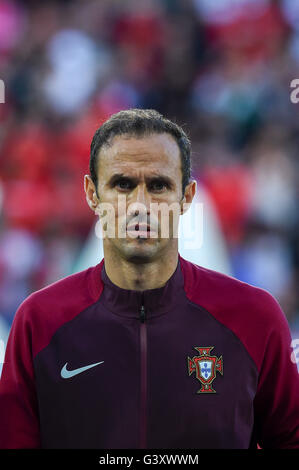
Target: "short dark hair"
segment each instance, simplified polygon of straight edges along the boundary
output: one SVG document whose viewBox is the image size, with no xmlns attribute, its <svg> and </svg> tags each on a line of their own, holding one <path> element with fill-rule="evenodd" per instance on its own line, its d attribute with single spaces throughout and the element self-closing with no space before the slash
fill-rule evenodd
<svg viewBox="0 0 299 470">
<path fill-rule="evenodd" d="M 139 137 L 152 134 L 168 133 L 174 137 L 180 150 L 182 174 L 182 192 L 184 196 L 185 189 L 190 180 L 191 170 L 191 144 L 189 139 L 183 129 L 175 123 L 167 119 L 161 114 L 155 110 L 149 109 L 131 108 L 133 109 L 123 110 L 114 114 L 99 127 L 95 133 L 92 140 L 90 150 L 90 159 L 89 166 L 91 178 L 95 186 L 97 193 L 97 185 L 98 181 L 97 177 L 98 157 L 101 148 L 105 145 L 109 145 L 109 143 L 115 136 L 127 134 Z"/>
</svg>

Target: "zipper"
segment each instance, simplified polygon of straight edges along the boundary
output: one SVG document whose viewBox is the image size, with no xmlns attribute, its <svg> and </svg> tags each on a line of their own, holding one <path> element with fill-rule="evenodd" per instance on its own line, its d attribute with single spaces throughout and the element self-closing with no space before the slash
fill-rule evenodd
<svg viewBox="0 0 299 470">
<path fill-rule="evenodd" d="M 145 308 L 143 304 L 143 293 L 142 295 L 142 302 L 139 313 L 140 317 L 140 340 L 141 362 L 141 369 L 140 373 L 141 387 L 141 393 L 140 395 L 141 399 L 140 404 L 141 408 L 140 419 L 140 448 L 145 449 L 146 447 L 146 438 L 147 416 L 146 410 L 147 400 L 147 346 L 146 323 L 146 313 Z"/>
<path fill-rule="evenodd" d="M 143 324 L 145 321 L 145 309 L 144 305 L 141 305 L 140 312 L 140 319 Z"/>
</svg>

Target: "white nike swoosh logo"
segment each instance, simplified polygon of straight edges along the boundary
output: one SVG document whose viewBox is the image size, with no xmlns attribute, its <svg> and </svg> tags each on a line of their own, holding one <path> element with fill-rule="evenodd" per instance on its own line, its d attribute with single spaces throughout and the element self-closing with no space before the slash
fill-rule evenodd
<svg viewBox="0 0 299 470">
<path fill-rule="evenodd" d="M 72 370 L 71 371 L 66 369 L 66 367 L 68 363 L 65 364 L 61 370 L 61 377 L 65 379 L 71 378 L 72 377 L 83 372 L 100 364 L 104 362 L 105 361 L 101 361 L 101 362 L 96 363 L 79 368 Z"/>
</svg>

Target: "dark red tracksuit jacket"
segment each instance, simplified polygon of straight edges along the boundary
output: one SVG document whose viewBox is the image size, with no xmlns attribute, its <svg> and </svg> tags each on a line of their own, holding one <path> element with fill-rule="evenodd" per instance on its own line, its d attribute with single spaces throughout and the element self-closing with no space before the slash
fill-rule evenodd
<svg viewBox="0 0 299 470">
<path fill-rule="evenodd" d="M 119 288 L 110 281 L 105 272 L 104 260 L 95 266 L 60 280 L 30 295 L 17 310 L 8 341 L 0 386 L 0 448 L 178 448 L 256 448 L 258 443 L 262 448 L 299 448 L 299 377 L 296 365 L 291 360 L 291 337 L 285 316 L 276 300 L 267 292 L 220 273 L 192 264 L 179 255 L 177 268 L 164 287 L 141 292 Z"/>
</svg>

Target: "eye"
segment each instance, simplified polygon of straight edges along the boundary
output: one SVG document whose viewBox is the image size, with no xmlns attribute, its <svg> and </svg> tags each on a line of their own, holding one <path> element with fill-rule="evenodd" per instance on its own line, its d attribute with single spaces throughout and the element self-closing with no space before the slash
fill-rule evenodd
<svg viewBox="0 0 299 470">
<path fill-rule="evenodd" d="M 131 188 L 132 186 L 132 185 L 130 181 L 125 179 L 121 179 L 121 180 L 116 181 L 115 186 L 122 190 L 127 190 Z"/>
<path fill-rule="evenodd" d="M 163 181 L 157 181 L 153 182 L 150 186 L 151 189 L 155 191 L 159 191 L 158 192 L 163 190 L 163 189 L 168 187 L 168 185 Z"/>
</svg>

